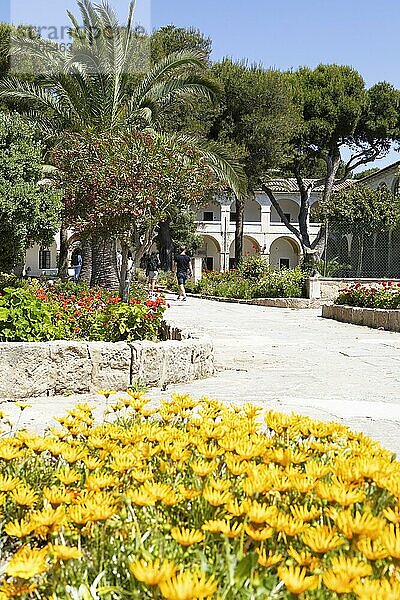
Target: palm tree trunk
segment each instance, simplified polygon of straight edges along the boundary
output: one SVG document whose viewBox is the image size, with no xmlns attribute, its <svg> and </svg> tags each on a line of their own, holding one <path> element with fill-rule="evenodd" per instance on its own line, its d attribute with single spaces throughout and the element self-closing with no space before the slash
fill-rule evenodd
<svg viewBox="0 0 400 600">
<path fill-rule="evenodd" d="M 60 244 L 59 259 L 58 276 L 62 279 L 68 279 L 68 231 L 66 225 L 62 221 L 60 231 Z"/>
<path fill-rule="evenodd" d="M 119 280 L 117 264 L 116 249 L 116 241 L 112 239 L 97 238 L 93 241 L 92 248 L 92 267 L 91 286 L 97 286 L 104 287 L 111 290 L 118 290 L 119 286 Z"/>
<path fill-rule="evenodd" d="M 91 284 L 92 270 L 92 243 L 91 239 L 87 239 L 82 241 L 82 246 L 81 250 L 82 254 L 82 267 L 79 279 L 79 281 L 85 283 L 89 286 Z"/>
</svg>

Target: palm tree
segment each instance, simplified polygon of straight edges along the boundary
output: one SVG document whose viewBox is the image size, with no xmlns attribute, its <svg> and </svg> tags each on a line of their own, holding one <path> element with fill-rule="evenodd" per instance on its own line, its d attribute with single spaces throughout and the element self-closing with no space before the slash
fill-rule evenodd
<svg viewBox="0 0 400 600">
<path fill-rule="evenodd" d="M 26 117 L 38 124 L 49 145 L 58 145 L 64 131 L 75 132 L 89 130 L 101 133 L 119 128 L 150 129 L 158 136 L 158 120 L 166 108 L 179 98 L 191 103 L 202 97 L 213 100 L 218 92 L 218 86 L 207 77 L 205 56 L 197 50 L 176 52 L 166 57 L 142 76 L 137 71 L 143 61 L 143 49 L 148 40 L 137 35 L 133 22 L 134 2 L 130 2 L 127 23 L 120 28 L 116 14 L 105 0 L 99 5 L 87 0 L 79 0 L 78 5 L 83 26 L 70 12 L 72 46 L 64 53 L 51 41 L 15 38 L 13 44 L 17 53 L 41 62 L 43 74 L 36 82 L 27 82 L 13 76 L 0 81 L 0 98 L 11 103 L 22 99 L 29 102 L 30 110 Z M 244 178 L 240 165 L 217 145 L 186 135 L 182 140 L 186 146 L 191 145 L 205 157 L 209 166 L 220 180 L 238 194 L 243 190 Z M 117 287 L 118 281 L 115 247 L 116 239 L 93 240 L 91 247 L 94 266 L 91 279 L 93 284 L 101 283 L 110 287 Z M 88 263 L 88 257 L 84 255 L 82 259 Z M 90 248 L 86 242 L 84 248 Z"/>
</svg>

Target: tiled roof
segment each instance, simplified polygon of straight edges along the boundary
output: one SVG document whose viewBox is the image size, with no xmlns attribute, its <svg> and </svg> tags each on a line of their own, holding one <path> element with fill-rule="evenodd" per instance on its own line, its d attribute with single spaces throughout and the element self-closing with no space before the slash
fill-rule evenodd
<svg viewBox="0 0 400 600">
<path fill-rule="evenodd" d="M 275 179 L 271 179 L 266 181 L 266 185 L 271 188 L 275 192 L 298 193 L 299 190 L 297 182 L 295 178 L 279 178 Z M 349 179 L 344 181 L 340 181 L 334 184 L 334 191 L 339 191 L 348 187 L 354 185 L 355 181 Z M 320 181 L 316 179 L 304 179 L 305 186 L 313 182 Z M 324 188 L 322 184 L 313 189 L 314 192 L 322 192 Z"/>
</svg>

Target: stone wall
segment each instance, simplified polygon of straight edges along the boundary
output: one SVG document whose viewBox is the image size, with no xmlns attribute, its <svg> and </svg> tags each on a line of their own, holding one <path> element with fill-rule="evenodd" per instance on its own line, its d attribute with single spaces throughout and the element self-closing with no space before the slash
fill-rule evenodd
<svg viewBox="0 0 400 600">
<path fill-rule="evenodd" d="M 15 342 L 0 343 L 0 398 L 14 399 L 69 394 L 82 394 L 104 389 L 125 390 L 138 379 L 144 384 L 152 386 L 161 386 L 171 383 L 181 383 L 204 377 L 211 376 L 214 372 L 214 360 L 212 342 L 207 336 L 198 337 L 194 333 L 169 325 L 164 325 L 162 333 L 163 341 L 157 343 L 148 341 L 127 343 L 56 341 L 36 343 L 32 342 L 19 343 Z"/>
<path fill-rule="evenodd" d="M 342 322 L 382 329 L 391 331 L 400 332 L 400 309 L 392 309 L 390 310 L 354 307 L 343 305 L 336 305 L 332 304 L 323 306 L 322 311 L 322 316 Z"/>
</svg>

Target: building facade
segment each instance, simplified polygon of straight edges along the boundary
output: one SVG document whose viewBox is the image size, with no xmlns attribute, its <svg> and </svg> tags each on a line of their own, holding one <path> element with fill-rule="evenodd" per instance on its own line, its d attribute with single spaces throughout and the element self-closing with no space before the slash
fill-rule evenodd
<svg viewBox="0 0 400 600">
<path fill-rule="evenodd" d="M 244 208 L 244 230 L 243 253 L 246 255 L 261 254 L 271 266 L 281 268 L 291 268 L 298 265 L 302 253 L 300 244 L 296 236 L 289 231 L 266 195 L 261 192 L 256 192 L 254 199 L 246 200 Z M 197 232 L 203 239 L 203 244 L 198 252 L 203 260 L 203 267 L 208 270 L 227 271 L 233 266 L 235 253 L 235 233 L 236 223 L 235 202 L 233 198 L 222 196 L 207 205 L 197 212 Z M 300 199 L 295 179 L 282 179 L 269 183 L 287 218 L 294 226 L 298 226 L 298 216 L 300 204 Z M 319 230 L 319 224 L 310 222 L 311 239 L 314 240 Z M 316 190 L 311 197 L 311 206 L 315 206 L 320 195 L 320 190 Z"/>
</svg>

